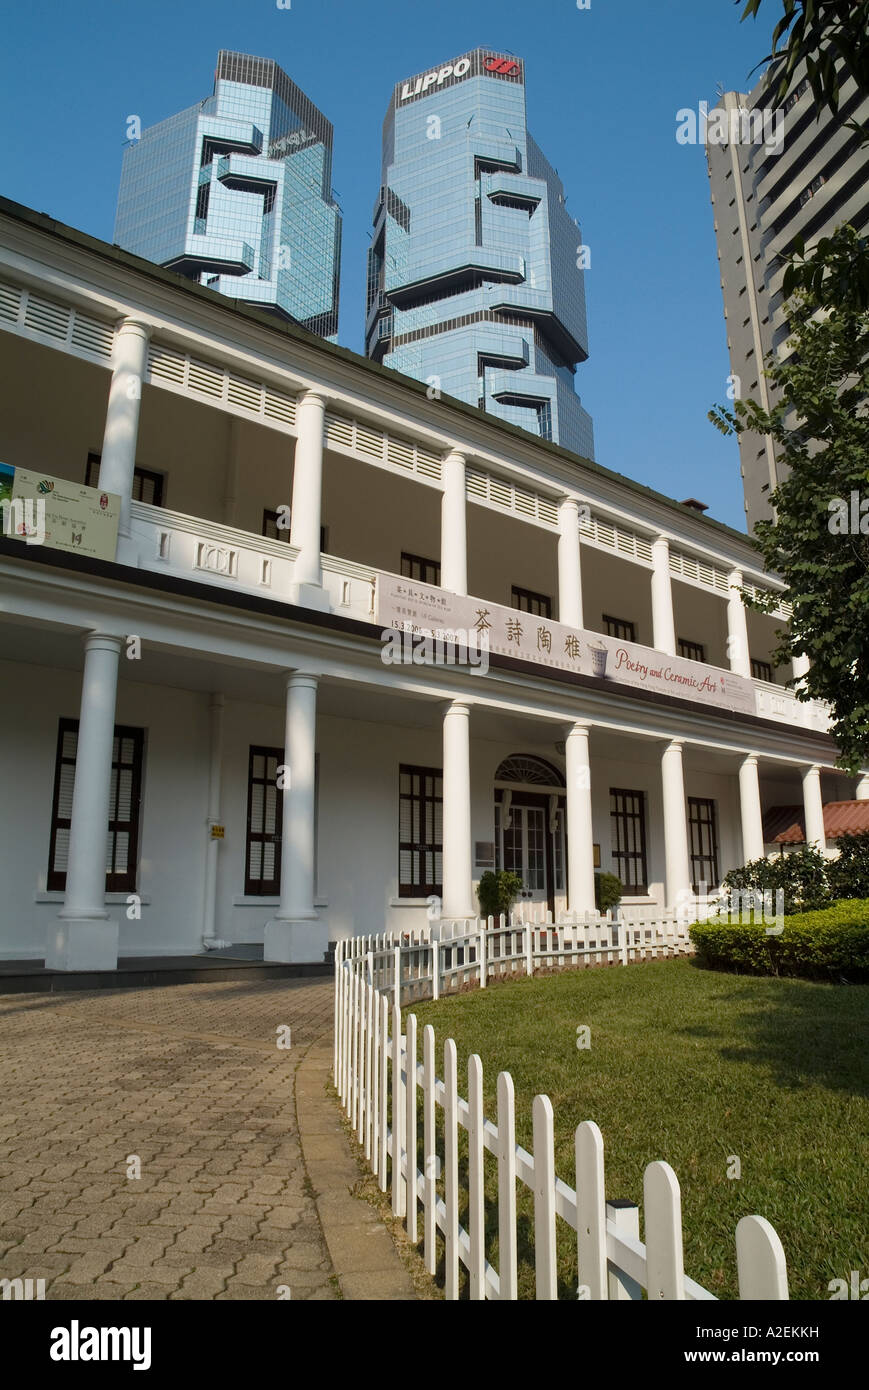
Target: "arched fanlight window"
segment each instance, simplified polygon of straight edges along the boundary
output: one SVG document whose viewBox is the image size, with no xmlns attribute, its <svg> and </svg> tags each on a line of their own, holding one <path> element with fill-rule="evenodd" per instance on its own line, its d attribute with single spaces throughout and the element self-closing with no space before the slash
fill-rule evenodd
<svg viewBox="0 0 869 1390">
<path fill-rule="evenodd" d="M 553 765 L 541 758 L 531 755 L 511 755 L 500 764 L 495 774 L 495 782 L 510 782 L 528 785 L 555 786 L 564 787 L 565 783 L 564 775 Z"/>
</svg>

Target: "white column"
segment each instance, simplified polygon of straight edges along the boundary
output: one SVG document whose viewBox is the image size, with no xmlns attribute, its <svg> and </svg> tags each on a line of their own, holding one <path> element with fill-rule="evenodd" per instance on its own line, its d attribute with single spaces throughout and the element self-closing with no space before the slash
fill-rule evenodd
<svg viewBox="0 0 869 1390">
<path fill-rule="evenodd" d="M 676 645 L 671 578 L 669 563 L 669 545 L 666 538 L 659 536 L 652 544 L 653 569 L 651 579 L 653 634 L 653 646 L 658 650 L 672 656 L 676 656 Z"/>
<path fill-rule="evenodd" d="M 114 970 L 117 966 L 118 944 L 118 922 L 110 919 L 105 902 L 107 843 L 119 654 L 123 638 L 92 631 L 86 637 L 64 905 L 47 935 L 46 966 L 58 970 Z"/>
<path fill-rule="evenodd" d="M 281 778 L 283 800 L 282 815 L 280 904 L 275 918 L 266 924 L 264 942 L 265 960 L 309 963 L 322 960 L 327 941 L 314 904 L 315 878 L 315 772 L 317 675 L 295 672 L 287 678 L 284 759 Z"/>
<path fill-rule="evenodd" d="M 113 365 L 99 471 L 99 486 L 101 490 L 119 495 L 121 499 L 119 535 L 130 536 L 130 516 L 142 389 L 147 363 L 147 353 L 150 330 L 147 325 L 132 319 L 123 319 L 116 333 L 113 354 Z"/>
<path fill-rule="evenodd" d="M 575 498 L 568 497 L 561 500 L 559 509 L 558 567 L 559 621 L 563 624 L 576 628 L 583 628 L 583 615 L 578 503 Z"/>
<path fill-rule="evenodd" d="M 864 801 L 869 800 L 869 772 L 863 771 L 857 783 L 855 791 L 855 799 Z"/>
<path fill-rule="evenodd" d="M 737 675 L 750 678 L 750 660 L 748 642 L 746 610 L 740 594 L 743 583 L 742 571 L 734 569 L 729 576 L 730 590 L 727 609 L 728 641 L 728 654 L 731 670 Z"/>
<path fill-rule="evenodd" d="M 739 768 L 739 787 L 743 858 L 743 862 L 747 863 L 764 857 L 765 852 L 761 803 L 759 787 L 758 766 L 758 759 L 756 755 L 750 754 L 743 758 Z"/>
<path fill-rule="evenodd" d="M 687 831 L 687 823 L 682 754 L 683 740 L 674 738 L 667 745 L 662 756 L 662 773 L 666 882 L 666 908 L 671 909 L 677 907 L 685 899 L 679 895 L 692 892 L 692 885 Z"/>
<path fill-rule="evenodd" d="M 454 450 L 449 452 L 443 462 L 443 484 L 441 530 L 441 586 L 448 591 L 461 595 L 467 595 L 467 533 L 465 457 Z"/>
<path fill-rule="evenodd" d="M 566 759 L 567 851 L 568 906 L 571 914 L 595 911 L 593 837 L 588 725 L 577 721 L 567 734 L 565 749 Z"/>
<path fill-rule="evenodd" d="M 806 844 L 817 848 L 823 853 L 826 849 L 826 842 L 820 774 L 820 769 L 816 764 L 804 769 L 802 773 L 802 781 L 806 834 Z"/>
<path fill-rule="evenodd" d="M 479 914 L 472 890 L 472 863 L 471 830 L 469 704 L 458 699 L 450 704 L 444 716 L 443 733 L 443 894 L 442 915 L 444 919 L 475 917 Z"/>
<path fill-rule="evenodd" d="M 221 840 L 212 834 L 212 829 L 220 823 L 224 698 L 223 694 L 215 692 L 211 695 L 209 705 L 209 741 L 210 747 L 208 797 L 206 828 L 207 836 L 202 935 L 204 940 L 216 944 L 216 912 L 218 863 Z"/>
<path fill-rule="evenodd" d="M 295 563 L 292 596 L 295 601 L 303 606 L 325 609 L 329 606 L 327 593 L 323 590 L 320 551 L 322 484 L 325 400 L 315 392 L 307 391 L 300 397 L 296 412 L 297 437 L 294 461 L 290 537 L 291 544 L 299 549 Z"/>
<path fill-rule="evenodd" d="M 796 682 L 800 681 L 807 675 L 811 665 L 809 657 L 801 654 L 793 657 L 792 664 L 793 677 Z"/>
</svg>

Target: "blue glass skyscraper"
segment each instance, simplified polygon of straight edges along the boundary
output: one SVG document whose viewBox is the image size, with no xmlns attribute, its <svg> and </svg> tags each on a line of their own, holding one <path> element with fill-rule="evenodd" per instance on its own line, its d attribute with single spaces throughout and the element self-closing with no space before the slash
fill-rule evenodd
<svg viewBox="0 0 869 1390">
<path fill-rule="evenodd" d="M 274 61 L 227 51 L 219 52 L 212 96 L 148 129 L 125 150 L 115 226 L 115 241 L 123 248 L 182 273 L 244 303 L 274 311 L 325 337 L 335 337 L 338 320 L 341 216 L 331 190 L 332 125 Z"/>
<path fill-rule="evenodd" d="M 575 369 L 588 355 L 580 228 L 566 209 L 562 183 L 526 129 L 524 63 L 515 57 L 478 49 L 396 85 L 384 123 L 382 175 L 368 260 L 366 351 L 370 357 L 582 455 L 593 457 L 593 426 L 574 389 Z"/>
</svg>

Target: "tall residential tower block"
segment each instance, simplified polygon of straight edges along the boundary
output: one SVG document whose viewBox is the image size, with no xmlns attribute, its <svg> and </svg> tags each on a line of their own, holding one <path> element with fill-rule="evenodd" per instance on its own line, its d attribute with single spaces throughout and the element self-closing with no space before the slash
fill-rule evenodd
<svg viewBox="0 0 869 1390">
<path fill-rule="evenodd" d="M 802 76 L 776 115 L 783 122 L 779 141 L 737 139 L 722 143 L 707 142 L 707 159 L 731 367 L 736 391 L 770 409 L 774 402 L 764 375 L 765 360 L 772 352 L 784 357 L 791 331 L 782 291 L 786 257 L 799 237 L 809 249 L 846 222 L 865 235 L 869 226 L 869 150 L 845 123 L 868 124 L 869 99 L 859 93 L 852 78 L 843 79 L 840 94 L 840 122 L 835 121 L 825 106 L 819 111 L 806 78 Z M 783 479 L 783 466 L 771 437 L 744 432 L 738 440 L 748 529 L 773 513 L 768 498 Z M 724 92 L 716 109 L 726 111 L 728 128 L 741 134 L 749 125 L 748 114 L 759 110 L 772 116 L 773 95 L 763 78 L 750 94 Z"/>
</svg>

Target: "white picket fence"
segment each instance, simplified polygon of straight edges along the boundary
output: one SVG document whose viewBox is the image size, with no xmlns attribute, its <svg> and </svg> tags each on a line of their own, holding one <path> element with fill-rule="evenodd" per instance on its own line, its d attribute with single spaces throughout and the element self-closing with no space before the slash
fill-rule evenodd
<svg viewBox="0 0 869 1390">
<path fill-rule="evenodd" d="M 509 1072 L 497 1076 L 497 1122 L 483 1116 L 483 1065 L 476 1054 L 468 1059 L 468 1099 L 459 1096 L 456 1043 L 448 1038 L 443 1051 L 443 1080 L 436 1077 L 435 1034 L 430 1025 L 422 1031 L 422 1062 L 418 1056 L 417 1018 L 410 1012 L 402 1034 L 401 1005 L 474 980 L 481 985 L 499 973 L 532 972 L 536 963 L 625 961 L 676 949 L 677 942 L 612 945 L 612 922 L 575 924 L 571 941 L 564 926 L 543 926 L 496 924 L 489 922 L 438 941 L 432 929 L 342 941 L 336 946 L 334 1082 L 358 1140 L 383 1192 L 391 1188 L 393 1214 L 405 1220 L 409 1240 L 415 1244 L 422 1229 L 426 1269 L 434 1276 L 443 1253 L 446 1299 L 459 1298 L 461 1264 L 467 1272 L 471 1300 L 518 1298 L 517 1182 L 533 1192 L 533 1239 L 536 1299 L 558 1298 L 556 1220 L 565 1221 L 576 1239 L 579 1299 L 673 1299 L 713 1300 L 715 1296 L 684 1274 L 680 1188 L 675 1174 L 667 1162 L 652 1162 L 645 1168 L 643 1190 L 645 1245 L 639 1240 L 639 1209 L 631 1203 L 605 1200 L 603 1137 L 594 1121 L 584 1121 L 575 1130 L 575 1188 L 555 1176 L 554 1119 L 550 1098 L 537 1094 L 532 1106 L 533 1154 L 516 1144 L 514 1086 Z M 763 1217 L 742 1217 L 735 1231 L 739 1299 L 788 1300 L 785 1256 L 777 1232 Z M 488 1260 L 485 1230 L 484 1151 L 497 1158 L 498 1269 Z M 460 1187 L 458 1128 L 468 1133 L 467 1184 Z M 438 1148 L 438 1108 L 442 1113 L 443 1183 Z M 468 1228 L 460 1225 L 460 1211 L 468 1205 Z M 589 945 L 586 936 L 596 932 L 600 939 Z"/>
<path fill-rule="evenodd" d="M 490 979 L 533 974 L 534 970 L 599 965 L 625 965 L 637 961 L 694 953 L 686 924 L 664 915 L 627 921 L 592 913 L 553 922 L 550 913 L 538 920 L 470 919 L 437 922 L 401 936 L 402 955 L 395 956 L 384 935 L 370 938 L 372 982 L 380 991 L 392 990 L 394 1003 L 404 1004 L 425 998 L 439 998 L 442 993 L 475 984 L 484 988 Z"/>
</svg>

